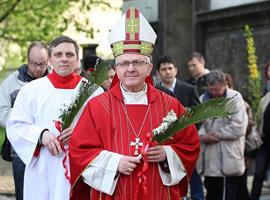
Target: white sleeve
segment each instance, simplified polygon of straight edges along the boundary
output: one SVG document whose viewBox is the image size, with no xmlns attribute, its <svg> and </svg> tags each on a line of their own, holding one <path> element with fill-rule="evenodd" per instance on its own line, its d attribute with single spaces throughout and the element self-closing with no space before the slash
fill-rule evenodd
<svg viewBox="0 0 270 200">
<path fill-rule="evenodd" d="M 167 157 L 167 161 L 169 169 L 169 173 L 166 172 L 162 170 L 160 164 L 158 166 L 159 171 L 163 184 L 167 186 L 170 186 L 178 184 L 186 175 L 186 171 L 183 164 L 181 160 L 172 148 L 171 146 L 164 146 Z"/>
<path fill-rule="evenodd" d="M 38 141 L 39 137 L 41 133 L 47 127 L 41 127 L 34 124 L 35 120 L 35 115 L 34 106 L 35 102 L 32 101 L 31 94 L 23 87 L 18 94 L 13 108 L 12 109 L 11 113 L 6 125 L 7 135 L 8 138 L 16 152 L 22 160 L 26 165 L 30 163 L 33 157 Z"/>
<path fill-rule="evenodd" d="M 116 177 L 117 170 L 120 159 L 122 155 L 104 150 L 100 152 L 100 153 L 91 163 L 82 174 L 83 181 L 90 186 L 95 189 L 102 192 L 107 194 L 112 195 L 115 189 L 119 176 L 119 175 Z"/>
</svg>

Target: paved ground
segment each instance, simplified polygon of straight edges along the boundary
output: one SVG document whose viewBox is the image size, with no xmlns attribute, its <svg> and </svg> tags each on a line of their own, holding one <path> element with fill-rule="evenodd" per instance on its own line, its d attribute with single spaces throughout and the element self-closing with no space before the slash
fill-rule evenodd
<svg viewBox="0 0 270 200">
<path fill-rule="evenodd" d="M 0 200 L 15 200 L 14 181 L 13 183 L 12 170 L 11 163 L 5 161 L 0 158 Z M 270 200 L 270 189 L 264 188 L 263 187 L 262 195 L 260 199 L 261 200 Z M 249 176 L 248 179 L 248 188 L 250 189 L 251 187 L 253 176 Z"/>
<path fill-rule="evenodd" d="M 14 182 L 13 180 L 12 171 L 12 167 L 10 162 L 5 162 L 7 161 L 2 160 L 2 158 L 0 158 L 0 200 L 15 200 Z"/>
</svg>

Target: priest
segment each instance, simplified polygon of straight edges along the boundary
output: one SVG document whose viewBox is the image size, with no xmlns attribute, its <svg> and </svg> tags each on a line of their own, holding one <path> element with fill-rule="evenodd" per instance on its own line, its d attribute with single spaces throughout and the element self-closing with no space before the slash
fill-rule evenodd
<svg viewBox="0 0 270 200">
<path fill-rule="evenodd" d="M 7 128 L 7 136 L 18 155 L 25 164 L 24 193 L 23 199 L 43 200 L 54 199 L 58 199 L 65 200 L 69 199 L 70 183 L 68 179 L 69 169 L 68 161 L 64 162 L 64 158 L 67 156 L 61 146 L 62 144 L 67 151 L 69 140 L 73 127 L 70 127 L 60 132 L 56 129 L 54 120 L 58 120 L 61 113 L 61 109 L 70 104 L 78 92 L 82 78 L 73 72 L 78 62 L 79 56 L 79 48 L 76 42 L 72 39 L 66 36 L 60 36 L 51 42 L 48 49 L 49 61 L 53 68 L 52 73 L 47 76 L 31 82 L 22 87 L 18 95 L 6 126 Z M 102 91 L 101 87 L 96 93 Z"/>
<path fill-rule="evenodd" d="M 179 116 L 185 112 L 183 106 L 174 98 L 154 88 L 150 76 L 153 66 L 151 62 L 151 56 L 156 38 L 156 34 L 141 13 L 136 8 L 129 8 L 109 34 L 109 38 L 115 58 L 116 74 L 110 90 L 89 101 L 78 122 L 71 137 L 70 146 L 70 160 L 72 189 L 71 194 L 71 199 L 89 200 L 106 199 L 133 200 L 140 199 L 155 200 L 178 199 L 186 195 L 188 182 L 194 168 L 199 152 L 199 141 L 196 128 L 192 125 L 179 132 L 167 141 L 160 145 L 152 145 L 145 154 L 141 154 L 147 143 L 149 133 L 161 124 L 163 118 L 171 109 Z"/>
</svg>

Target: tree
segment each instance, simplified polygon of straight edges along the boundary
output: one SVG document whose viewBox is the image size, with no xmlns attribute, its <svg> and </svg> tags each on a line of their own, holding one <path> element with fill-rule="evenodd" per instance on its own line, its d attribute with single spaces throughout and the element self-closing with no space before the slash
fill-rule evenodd
<svg viewBox="0 0 270 200">
<path fill-rule="evenodd" d="M 25 55 L 26 48 L 31 41 L 40 40 L 47 42 L 52 40 L 56 36 L 61 35 L 68 27 L 71 24 L 75 26 L 78 32 L 83 32 L 93 38 L 93 29 L 87 17 L 87 13 L 93 8 L 98 5 L 103 5 L 105 9 L 111 7 L 108 0 L 0 0 L 0 43 L 1 45 L 0 56 L 5 58 L 8 63 L 12 56 L 9 52 L 10 46 L 15 44 L 22 48 L 22 53 L 19 55 Z M 81 16 L 79 19 L 76 15 L 78 10 L 84 14 L 83 21 Z M 19 60 L 21 61 L 26 57 L 22 56 Z"/>
</svg>

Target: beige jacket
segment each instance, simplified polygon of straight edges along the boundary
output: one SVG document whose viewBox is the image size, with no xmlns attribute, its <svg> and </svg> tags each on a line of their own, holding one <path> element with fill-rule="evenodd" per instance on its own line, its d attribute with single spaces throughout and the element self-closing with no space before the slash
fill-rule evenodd
<svg viewBox="0 0 270 200">
<path fill-rule="evenodd" d="M 248 123 L 248 118 L 244 101 L 240 93 L 234 90 L 228 89 L 227 92 L 227 97 L 234 97 L 234 101 L 236 104 L 236 112 L 229 117 L 221 118 L 210 119 L 206 120 L 199 130 L 199 135 L 201 136 L 210 132 L 214 132 L 220 136 L 220 140 L 216 143 L 210 144 L 206 144 L 201 142 L 201 149 L 199 158 L 197 164 L 197 169 L 199 173 L 205 176 L 217 177 L 232 176 L 239 176 L 243 174 L 245 169 L 244 159 L 244 155 L 245 135 Z M 202 101 L 202 95 L 201 98 Z"/>
</svg>

